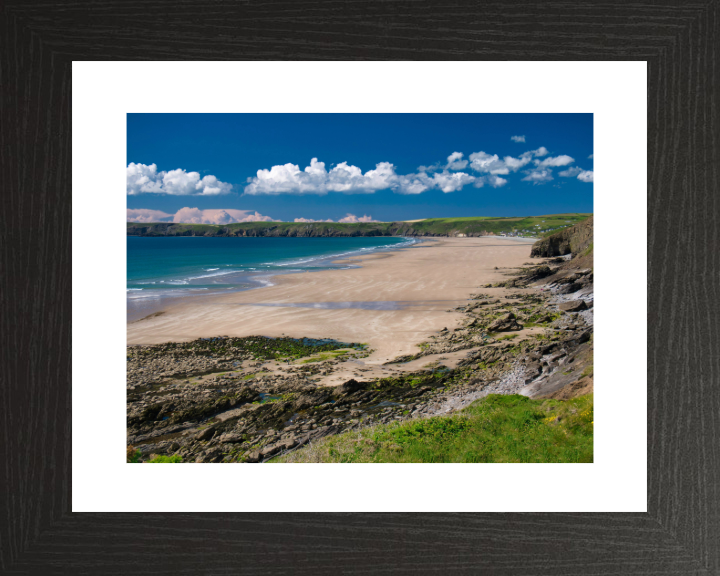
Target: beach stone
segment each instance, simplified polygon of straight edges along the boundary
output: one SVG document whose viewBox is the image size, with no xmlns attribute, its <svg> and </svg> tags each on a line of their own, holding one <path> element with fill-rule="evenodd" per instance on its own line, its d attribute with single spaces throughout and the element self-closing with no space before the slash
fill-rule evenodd
<svg viewBox="0 0 720 576">
<path fill-rule="evenodd" d="M 488 331 L 499 332 L 506 331 L 519 330 L 523 327 L 516 321 L 516 317 L 513 313 L 509 313 L 497 319 L 488 326 Z"/>
<path fill-rule="evenodd" d="M 363 388 L 364 384 L 359 382 L 352 378 L 336 388 L 336 395 L 348 395 L 353 393 Z"/>
<path fill-rule="evenodd" d="M 199 441 L 204 440 L 210 440 L 217 430 L 213 427 L 209 427 L 205 429 L 196 434 L 195 439 Z"/>
<path fill-rule="evenodd" d="M 563 286 L 557 290 L 557 294 L 568 294 L 576 292 L 581 289 L 582 285 L 575 283 L 571 283 Z"/>
<path fill-rule="evenodd" d="M 558 305 L 558 308 L 563 311 L 570 312 L 582 311 L 587 309 L 587 306 L 584 300 L 576 300 L 572 301 L 564 302 Z"/>
<path fill-rule="evenodd" d="M 279 450 L 281 446 L 278 444 L 272 444 L 265 447 L 260 451 L 260 456 L 265 457 L 269 456 L 273 454 Z"/>
<path fill-rule="evenodd" d="M 281 445 L 283 449 L 287 450 L 292 448 L 297 444 L 297 440 L 294 434 L 289 437 L 281 441 Z"/>
</svg>

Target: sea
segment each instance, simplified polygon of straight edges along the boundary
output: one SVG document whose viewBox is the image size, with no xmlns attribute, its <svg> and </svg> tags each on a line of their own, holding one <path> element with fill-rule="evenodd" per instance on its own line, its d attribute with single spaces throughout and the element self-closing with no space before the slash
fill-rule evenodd
<svg viewBox="0 0 720 576">
<path fill-rule="evenodd" d="M 417 239 L 402 237 L 285 238 L 251 237 L 145 237 L 127 236 L 127 322 L 133 322 L 161 309 L 165 305 L 182 297 L 218 294 L 273 285 L 275 275 L 319 270 L 353 268 L 347 263 L 333 263 L 338 259 L 403 248 L 413 245 Z"/>
</svg>

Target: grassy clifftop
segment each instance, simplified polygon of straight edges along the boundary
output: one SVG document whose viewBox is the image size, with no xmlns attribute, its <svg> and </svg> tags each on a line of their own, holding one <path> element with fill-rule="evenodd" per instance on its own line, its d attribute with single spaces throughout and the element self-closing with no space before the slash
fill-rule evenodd
<svg viewBox="0 0 720 576">
<path fill-rule="evenodd" d="M 593 395 L 587 395 L 567 401 L 530 399 L 519 395 L 490 395 L 485 399 L 477 401 L 456 414 L 374 426 L 330 437 L 275 460 L 275 462 L 393 462 L 397 463 L 468 462 L 490 463 L 495 462 L 593 462 Z"/>
<path fill-rule="evenodd" d="M 411 222 L 333 223 L 252 222 L 221 225 L 171 223 L 127 223 L 127 234 L 138 236 L 211 236 L 326 237 L 361 236 L 455 236 L 463 234 L 467 236 L 508 235 L 535 237 L 552 233 L 587 219 L 589 214 L 574 213 L 554 215 L 523 217 L 489 217 L 437 218 Z"/>
</svg>

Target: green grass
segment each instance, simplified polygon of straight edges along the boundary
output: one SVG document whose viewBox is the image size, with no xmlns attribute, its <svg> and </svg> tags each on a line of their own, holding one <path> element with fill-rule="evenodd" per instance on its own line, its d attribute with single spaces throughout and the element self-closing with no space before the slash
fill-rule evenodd
<svg viewBox="0 0 720 576">
<path fill-rule="evenodd" d="M 169 456 L 159 455 L 146 463 L 182 463 L 182 458 L 178 455 Z M 140 458 L 142 454 L 140 450 L 137 450 L 132 447 L 127 447 L 127 463 L 140 463 Z"/>
<path fill-rule="evenodd" d="M 567 214 L 536 216 L 496 217 L 485 216 L 450 218 L 431 218 L 416 222 L 346 223 L 313 223 L 259 222 L 239 223 L 219 226 L 215 225 L 152 223 L 127 223 L 127 234 L 164 236 L 193 235 L 228 235 L 233 236 L 251 231 L 256 234 L 268 233 L 294 235 L 327 234 L 348 236 L 359 233 L 371 236 L 383 236 L 417 234 L 451 235 L 459 233 L 491 233 L 496 234 L 518 232 L 527 236 L 537 236 L 556 232 L 565 227 L 571 226 L 587 218 L 589 214 Z"/>
<path fill-rule="evenodd" d="M 142 454 L 140 450 L 136 450 L 132 447 L 127 447 L 127 463 L 139 463 L 139 460 Z"/>
<path fill-rule="evenodd" d="M 182 463 L 182 457 L 178 455 L 167 456 L 159 455 L 152 459 L 147 462 L 150 463 Z"/>
<path fill-rule="evenodd" d="M 331 437 L 277 459 L 272 462 L 353 462 L 430 463 L 434 462 L 517 463 L 593 462 L 593 395 L 588 395 L 567 401 L 551 400 L 535 400 L 519 395 L 490 395 L 485 399 L 475 402 L 457 414 L 376 426 Z"/>
</svg>

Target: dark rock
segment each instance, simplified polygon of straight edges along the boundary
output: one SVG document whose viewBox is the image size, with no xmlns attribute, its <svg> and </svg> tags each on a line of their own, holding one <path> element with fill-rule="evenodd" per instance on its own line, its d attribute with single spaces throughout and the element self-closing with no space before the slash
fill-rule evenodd
<svg viewBox="0 0 720 576">
<path fill-rule="evenodd" d="M 342 396 L 351 394 L 363 388 L 365 384 L 359 382 L 353 379 L 347 381 L 343 384 L 337 387 L 334 394 Z"/>
<path fill-rule="evenodd" d="M 259 461 L 260 459 L 260 451 L 256 450 L 246 455 L 246 462 L 251 463 L 255 463 Z"/>
<path fill-rule="evenodd" d="M 286 438 L 281 440 L 279 444 L 283 450 L 288 450 L 294 447 L 297 443 L 296 437 L 293 433 L 290 436 Z"/>
<path fill-rule="evenodd" d="M 588 329 L 582 333 L 576 338 L 569 342 L 572 346 L 577 346 L 584 343 L 589 341 L 592 334 L 592 329 Z"/>
<path fill-rule="evenodd" d="M 212 426 L 204 429 L 195 435 L 195 440 L 201 441 L 204 440 L 210 440 L 215 434 L 216 428 Z"/>
<path fill-rule="evenodd" d="M 218 443 L 235 443 L 242 442 L 243 438 L 241 434 L 233 432 L 228 432 L 230 433 L 225 433 L 221 435 L 218 439 Z"/>
<path fill-rule="evenodd" d="M 278 444 L 272 444 L 267 446 L 260 450 L 260 456 L 265 457 L 267 457 L 279 451 L 282 445 Z"/>
<path fill-rule="evenodd" d="M 557 294 L 568 294 L 576 292 L 582 288 L 581 284 L 574 283 L 570 283 L 563 286 L 557 290 Z"/>
<path fill-rule="evenodd" d="M 300 395 L 296 400 L 292 407 L 297 411 L 303 410 L 309 407 L 321 404 L 327 400 L 331 396 L 326 392 L 320 392 L 315 394 L 309 393 Z"/>
<path fill-rule="evenodd" d="M 563 302 L 558 305 L 558 308 L 563 311 L 570 312 L 575 312 L 585 310 L 588 308 L 584 300 L 575 300 L 573 301 Z"/>
<path fill-rule="evenodd" d="M 517 322 L 514 313 L 509 313 L 497 319 L 488 326 L 488 331 L 499 332 L 506 331 L 519 330 L 523 327 Z"/>
<path fill-rule="evenodd" d="M 538 280 L 552 275 L 555 272 L 549 266 L 545 265 L 537 267 L 528 274 L 528 280 Z"/>
</svg>

